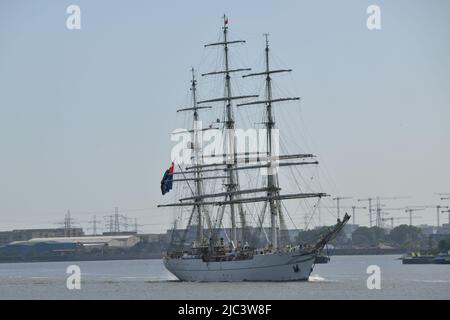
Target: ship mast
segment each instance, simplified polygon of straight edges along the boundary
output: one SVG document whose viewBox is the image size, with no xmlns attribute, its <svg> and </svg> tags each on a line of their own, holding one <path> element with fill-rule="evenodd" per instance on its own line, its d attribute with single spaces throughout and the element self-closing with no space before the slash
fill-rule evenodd
<svg viewBox="0 0 450 320">
<path fill-rule="evenodd" d="M 193 146 L 195 157 L 195 164 L 196 166 L 200 165 L 200 149 L 201 147 L 199 143 L 199 132 L 198 130 L 199 120 L 196 93 L 196 82 L 195 78 L 194 69 L 191 69 L 192 74 L 191 87 L 192 95 L 193 115 L 193 119 L 194 141 Z M 198 225 L 197 230 L 197 240 L 201 245 L 203 238 L 202 209 L 201 202 L 204 201 L 200 198 L 196 198 L 196 202 L 200 204 L 195 205 L 197 212 L 197 221 Z M 199 196 L 202 194 L 202 186 L 201 173 L 199 167 L 195 173 L 196 180 L 195 181 L 196 195 Z"/>
<path fill-rule="evenodd" d="M 273 119 L 272 112 L 272 106 L 270 101 L 272 100 L 272 90 L 270 74 L 269 61 L 269 55 L 268 34 L 265 34 L 266 42 L 265 54 L 266 70 L 266 96 L 267 100 L 266 109 L 266 113 L 267 117 L 266 121 L 267 139 L 267 152 L 269 160 L 269 163 L 271 163 L 273 154 L 272 153 L 272 130 L 275 124 Z M 274 249 L 278 249 L 277 219 L 278 214 L 275 202 L 272 198 L 273 193 L 278 193 L 275 190 L 274 176 L 274 172 L 271 172 L 269 167 L 267 177 L 267 186 L 269 190 L 267 194 L 269 198 L 269 205 L 271 216 L 271 232 L 272 242 Z"/>
<path fill-rule="evenodd" d="M 202 75 L 225 74 L 225 97 L 222 98 L 198 102 L 201 103 L 208 102 L 225 101 L 225 117 L 224 126 L 227 135 L 225 148 L 226 152 L 226 165 L 228 174 L 226 186 L 226 194 L 225 201 L 229 201 L 231 220 L 232 236 L 232 243 L 233 247 L 237 247 L 237 233 L 235 204 L 234 200 L 239 198 L 239 186 L 238 175 L 235 169 L 236 167 L 235 157 L 236 153 L 235 134 L 235 124 L 233 110 L 232 100 L 257 97 L 257 95 L 237 96 L 232 96 L 231 87 L 231 80 L 230 73 L 233 72 L 247 71 L 251 70 L 250 68 L 238 69 L 230 69 L 229 56 L 229 44 L 241 43 L 245 43 L 245 40 L 228 41 L 228 19 L 225 14 L 223 17 L 223 42 L 212 43 L 205 45 L 205 47 L 221 45 L 223 46 L 224 54 L 224 70 L 207 73 Z M 238 207 L 241 219 L 242 221 L 244 218 L 242 204 L 238 203 Z"/>
<path fill-rule="evenodd" d="M 224 46 L 225 72 L 225 76 L 226 104 L 226 116 L 225 127 L 228 133 L 227 146 L 226 150 L 228 155 L 231 159 L 234 159 L 235 148 L 234 137 L 234 120 L 232 107 L 231 100 L 231 88 L 229 66 L 228 48 L 227 39 L 227 33 L 228 29 L 227 25 L 226 16 L 224 16 L 224 24 L 223 28 Z M 232 230 L 232 234 L 233 246 L 237 246 L 237 233 L 236 224 L 235 207 L 233 203 L 230 203 L 230 209 Z M 233 196 L 232 192 L 236 190 L 237 187 L 235 179 L 235 175 L 233 171 L 230 171 L 228 177 L 228 182 L 226 188 L 229 193 L 228 197 L 230 201 L 233 201 Z M 228 169 L 232 169 L 235 164 L 229 163 L 227 166 Z"/>
<path fill-rule="evenodd" d="M 193 111 L 193 128 L 191 132 L 193 133 L 193 143 L 191 147 L 194 150 L 193 165 L 196 169 L 192 172 L 195 178 L 193 178 L 195 186 L 194 201 L 194 212 L 197 212 L 197 233 L 196 238 L 200 246 L 203 242 L 203 216 L 202 218 L 203 200 L 202 196 L 203 190 L 203 181 L 201 169 L 202 162 L 201 159 L 201 148 L 202 148 L 199 135 L 204 130 L 200 126 L 201 124 L 198 112 L 199 109 L 208 109 L 212 107 L 208 106 L 203 106 L 201 107 L 197 105 L 197 82 L 195 78 L 195 71 L 192 67 L 191 71 L 192 75 L 191 86 L 192 107 L 178 110 L 176 112 L 189 111 Z"/>
<path fill-rule="evenodd" d="M 240 104 L 238 106 L 258 104 L 265 104 L 265 113 L 266 115 L 265 124 L 267 135 L 266 144 L 267 156 L 268 160 L 267 177 L 267 197 L 269 205 L 271 220 L 271 241 L 273 249 L 276 250 L 279 248 L 279 230 L 277 220 L 281 218 L 281 207 L 279 201 L 281 200 L 276 200 L 279 196 L 278 180 L 273 162 L 278 155 L 274 155 L 272 150 L 273 144 L 273 130 L 275 126 L 275 123 L 272 110 L 272 104 L 276 102 L 294 100 L 299 100 L 299 97 L 275 99 L 273 99 L 272 92 L 272 80 L 270 76 L 273 73 L 289 72 L 293 70 L 289 69 L 271 70 L 269 60 L 269 48 L 268 33 L 264 34 L 265 40 L 265 71 L 263 72 L 244 75 L 243 77 L 257 76 L 261 75 L 265 76 L 265 94 L 266 100 Z"/>
</svg>

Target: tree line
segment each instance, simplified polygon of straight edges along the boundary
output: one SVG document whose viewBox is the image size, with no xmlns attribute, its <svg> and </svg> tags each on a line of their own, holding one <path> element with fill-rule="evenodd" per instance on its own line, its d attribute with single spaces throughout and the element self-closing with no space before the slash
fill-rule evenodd
<svg viewBox="0 0 450 320">
<path fill-rule="evenodd" d="M 420 228 L 413 226 L 405 225 L 401 225 L 396 227 L 389 232 L 385 229 L 377 227 L 369 227 L 361 226 L 354 230 L 349 239 L 342 231 L 332 243 L 339 246 L 349 246 L 365 248 L 374 247 L 384 245 L 397 248 L 414 249 L 426 248 L 441 252 L 446 252 L 450 250 L 450 235 L 437 237 L 434 235 L 430 236 L 424 234 Z M 294 241 L 299 244 L 316 242 L 326 231 L 327 227 L 322 227 L 314 229 L 300 231 Z"/>
</svg>

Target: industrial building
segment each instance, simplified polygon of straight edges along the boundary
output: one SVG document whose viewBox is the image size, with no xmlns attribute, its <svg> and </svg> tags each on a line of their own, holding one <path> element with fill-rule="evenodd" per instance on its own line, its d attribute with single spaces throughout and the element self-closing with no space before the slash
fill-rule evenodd
<svg viewBox="0 0 450 320">
<path fill-rule="evenodd" d="M 48 228 L 44 229 L 20 229 L 9 231 L 0 231 L 0 245 L 8 244 L 15 241 L 26 241 L 35 238 L 42 238 L 65 237 L 80 237 L 84 235 L 83 228 Z"/>
<path fill-rule="evenodd" d="M 72 237 L 65 237 L 43 238 L 33 238 L 27 241 L 20 241 L 12 242 L 11 245 L 14 245 L 27 243 L 31 244 L 40 243 L 66 244 L 68 243 L 77 244 L 81 245 L 86 248 L 91 247 L 98 247 L 121 248 L 130 248 L 140 242 L 139 236 L 131 235 L 121 235 L 117 236 L 94 236 Z"/>
<path fill-rule="evenodd" d="M 113 258 L 112 259 L 124 258 L 127 252 L 131 254 L 140 242 L 140 238 L 135 235 L 118 235 L 116 236 L 93 236 L 69 237 L 34 238 L 24 241 L 14 241 L 6 245 L 0 247 L 0 261 L 50 261 L 70 259 L 79 260 L 92 260 Z"/>
</svg>

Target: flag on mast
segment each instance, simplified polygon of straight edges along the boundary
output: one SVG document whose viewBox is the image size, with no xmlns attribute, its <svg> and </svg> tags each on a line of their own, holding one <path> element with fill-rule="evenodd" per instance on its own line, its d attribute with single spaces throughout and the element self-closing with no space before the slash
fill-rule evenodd
<svg viewBox="0 0 450 320">
<path fill-rule="evenodd" d="M 169 168 L 169 169 L 166 170 L 161 181 L 161 189 L 162 195 L 163 195 L 171 190 L 173 185 L 173 179 L 174 167 L 174 163 L 173 160 Z"/>
</svg>

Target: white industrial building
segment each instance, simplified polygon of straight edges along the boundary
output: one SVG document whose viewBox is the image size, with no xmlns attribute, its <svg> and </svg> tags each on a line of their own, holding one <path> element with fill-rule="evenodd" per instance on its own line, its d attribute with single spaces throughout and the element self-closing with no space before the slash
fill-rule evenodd
<svg viewBox="0 0 450 320">
<path fill-rule="evenodd" d="M 129 248 L 135 245 L 140 242 L 140 238 L 134 235 L 118 235 L 116 236 L 93 236 L 71 237 L 64 237 L 42 238 L 33 238 L 27 241 L 20 241 L 21 244 L 25 242 L 30 243 L 54 242 L 52 243 L 77 243 L 82 245 L 85 247 L 104 247 L 106 246 L 112 248 Z M 18 243 L 20 242 L 14 242 L 12 244 Z"/>
</svg>

